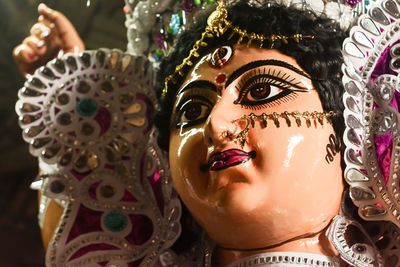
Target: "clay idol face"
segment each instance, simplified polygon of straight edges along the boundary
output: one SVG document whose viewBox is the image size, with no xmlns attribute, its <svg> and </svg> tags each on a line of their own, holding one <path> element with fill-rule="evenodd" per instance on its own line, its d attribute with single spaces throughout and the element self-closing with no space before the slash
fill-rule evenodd
<svg viewBox="0 0 400 267">
<path fill-rule="evenodd" d="M 323 125 L 315 122 L 316 118 L 308 118 L 312 122 L 307 124 L 307 114 L 323 111 L 317 92 L 313 87 L 310 78 L 293 59 L 275 50 L 239 47 L 224 47 L 205 56 L 194 66 L 177 94 L 171 122 L 171 134 L 169 155 L 172 175 L 176 188 L 183 201 L 197 221 L 220 246 L 230 248 L 257 248 L 275 244 L 303 234 L 322 230 L 337 213 L 343 189 L 339 153 L 330 162 L 325 159 L 330 135 L 334 133 L 331 125 L 322 117 Z M 248 127 L 243 142 L 239 142 L 238 136 Z M 262 114 L 266 114 L 267 120 L 263 121 Z M 252 115 L 259 119 L 248 120 Z M 300 120 L 300 126 L 295 120 Z"/>
</svg>

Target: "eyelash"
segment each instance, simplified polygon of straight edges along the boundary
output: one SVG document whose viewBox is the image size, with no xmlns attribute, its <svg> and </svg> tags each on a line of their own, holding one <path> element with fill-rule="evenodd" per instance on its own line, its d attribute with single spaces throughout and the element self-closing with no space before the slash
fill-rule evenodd
<svg viewBox="0 0 400 267">
<path fill-rule="evenodd" d="M 292 83 L 296 79 L 285 73 L 282 74 L 282 71 L 278 71 L 269 69 L 264 68 L 262 69 L 254 69 L 252 70 L 240 80 L 236 88 L 239 92 L 239 96 L 237 100 L 234 101 L 234 104 L 240 104 L 244 108 L 249 109 L 256 110 L 268 107 L 272 107 L 288 101 L 293 100 L 297 96 L 296 89 L 290 89 L 294 87 L 300 89 L 305 89 L 299 86 L 300 82 Z M 274 86 L 280 89 L 283 89 L 284 91 L 272 97 L 259 102 L 255 102 L 243 103 L 243 100 L 252 88 L 257 85 L 267 85 Z"/>
</svg>

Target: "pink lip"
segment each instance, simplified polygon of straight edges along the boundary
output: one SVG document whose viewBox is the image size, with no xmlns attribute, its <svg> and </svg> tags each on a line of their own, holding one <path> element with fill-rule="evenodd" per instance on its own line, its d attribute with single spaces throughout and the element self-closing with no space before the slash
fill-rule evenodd
<svg viewBox="0 0 400 267">
<path fill-rule="evenodd" d="M 203 171 L 207 171 L 209 170 L 213 171 L 217 171 L 225 169 L 230 167 L 235 166 L 248 161 L 256 156 L 256 152 L 254 151 L 246 152 L 242 150 L 236 149 L 229 149 L 231 150 L 227 150 L 217 153 L 213 154 L 209 159 L 207 164 L 201 166 L 201 170 Z"/>
</svg>

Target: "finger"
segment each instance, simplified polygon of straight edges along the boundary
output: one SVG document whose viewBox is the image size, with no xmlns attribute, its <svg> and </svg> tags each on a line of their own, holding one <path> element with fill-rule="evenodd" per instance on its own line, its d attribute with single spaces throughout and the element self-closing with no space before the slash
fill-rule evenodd
<svg viewBox="0 0 400 267">
<path fill-rule="evenodd" d="M 13 53 L 14 57 L 18 63 L 24 64 L 31 63 L 39 59 L 39 57 L 35 52 L 29 45 L 25 44 L 21 44 L 14 49 Z"/>
<path fill-rule="evenodd" d="M 14 48 L 13 53 L 14 58 L 17 65 L 22 74 L 25 76 L 28 74 L 33 74 L 33 73 L 39 65 L 38 60 L 39 62 L 39 57 L 35 54 L 31 48 L 25 44 L 22 44 Z"/>
<path fill-rule="evenodd" d="M 30 36 L 25 39 L 24 38 L 23 44 L 25 44 L 31 48 L 34 52 L 36 54 L 39 56 L 44 55 L 46 52 L 46 45 L 45 41 L 40 39 L 35 36 Z"/>
<path fill-rule="evenodd" d="M 57 35 L 58 37 L 57 29 L 55 28 L 55 24 L 46 18 L 42 15 L 39 15 L 38 20 L 38 22 L 43 24 L 50 29 L 51 33 L 50 35 L 51 35 L 52 37 L 53 33 Z"/>
<path fill-rule="evenodd" d="M 44 39 L 49 37 L 51 33 L 51 28 L 40 22 L 38 22 L 31 27 L 30 32 L 31 35 L 35 36 L 40 39 Z"/>
<path fill-rule="evenodd" d="M 53 23 L 47 19 L 42 15 L 39 15 L 38 20 L 38 22 L 42 23 L 51 29 L 54 28 L 54 23 Z"/>
<path fill-rule="evenodd" d="M 38 11 L 41 16 L 43 16 L 43 21 L 47 20 L 53 24 L 55 29 L 59 36 L 58 36 L 61 40 L 61 48 L 66 52 L 72 52 L 76 49 L 80 51 L 84 50 L 84 45 L 76 30 L 70 21 L 61 13 L 55 10 L 49 8 L 43 3 L 38 6 Z"/>
</svg>

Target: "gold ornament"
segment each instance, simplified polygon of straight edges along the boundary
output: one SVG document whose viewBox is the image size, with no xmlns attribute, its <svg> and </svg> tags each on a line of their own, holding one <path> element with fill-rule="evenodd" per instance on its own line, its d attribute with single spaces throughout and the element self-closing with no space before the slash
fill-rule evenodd
<svg viewBox="0 0 400 267">
<path fill-rule="evenodd" d="M 280 124 L 279 118 L 283 118 L 288 126 L 288 127 L 292 127 L 291 118 L 294 118 L 298 127 L 302 126 L 301 125 L 301 118 L 305 119 L 307 127 L 311 127 L 313 121 L 316 128 L 319 122 L 320 125 L 324 125 L 323 119 L 325 118 L 328 123 L 332 123 L 330 118 L 336 115 L 334 111 L 324 112 L 316 112 L 318 111 L 308 112 L 308 111 L 301 113 L 297 111 L 293 112 L 287 112 L 279 113 L 274 112 L 270 114 L 264 113 L 257 115 L 251 112 L 249 115 L 245 115 L 231 122 L 244 121 L 247 123 L 243 129 L 233 140 L 238 143 L 243 147 L 246 142 L 247 136 L 249 132 L 250 126 L 255 129 L 255 124 L 256 120 L 260 120 L 264 129 L 268 124 L 268 119 L 273 121 L 276 127 L 279 128 Z"/>
</svg>

